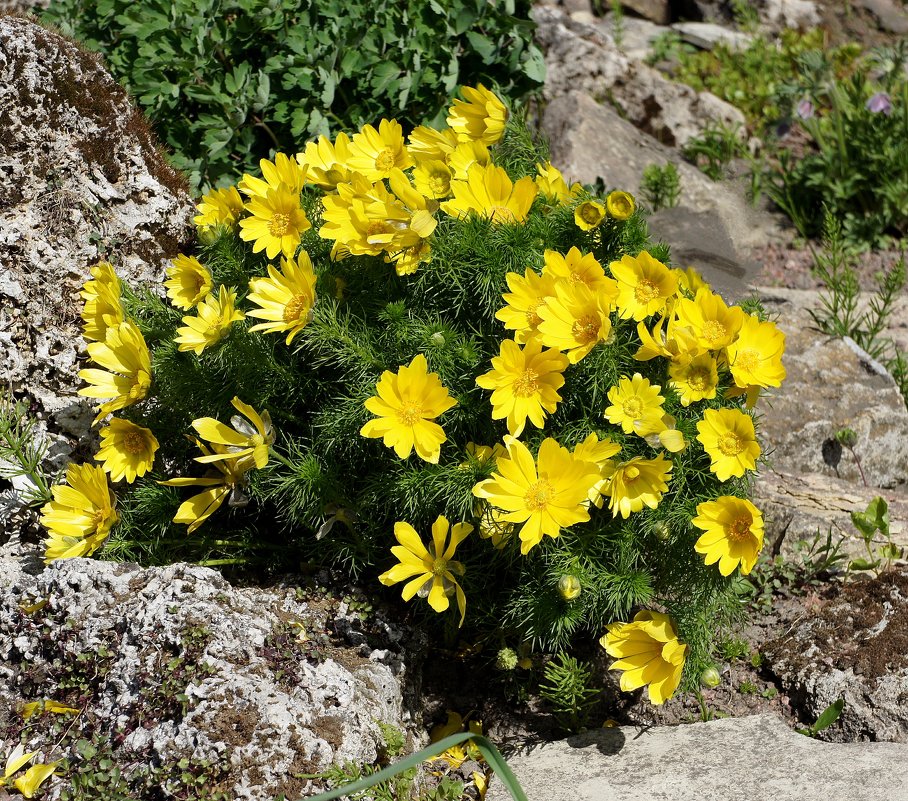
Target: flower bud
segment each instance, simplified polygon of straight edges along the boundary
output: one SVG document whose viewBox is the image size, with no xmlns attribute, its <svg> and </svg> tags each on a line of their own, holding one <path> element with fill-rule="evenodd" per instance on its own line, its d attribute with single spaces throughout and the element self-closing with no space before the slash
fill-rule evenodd
<svg viewBox="0 0 908 801">
<path fill-rule="evenodd" d="M 701 685 L 708 688 L 716 688 L 721 682 L 721 677 L 719 671 L 714 667 L 707 668 L 701 673 L 700 680 Z"/>
<path fill-rule="evenodd" d="M 835 438 L 843 447 L 852 448 L 856 445 L 858 437 L 857 433 L 852 428 L 844 428 L 835 433 Z"/>
<path fill-rule="evenodd" d="M 430 338 L 432 343 L 438 347 L 442 347 L 446 344 L 446 340 L 445 335 L 441 332 L 434 332 Z"/>
<path fill-rule="evenodd" d="M 662 541 L 666 541 L 670 538 L 671 532 L 670 527 L 666 521 L 662 520 L 655 523 L 653 531 L 657 538 Z"/>
<path fill-rule="evenodd" d="M 518 657 L 516 652 L 512 649 L 507 647 L 500 650 L 499 651 L 496 658 L 496 666 L 499 670 L 508 671 L 514 670 L 518 664 Z"/>
<path fill-rule="evenodd" d="M 565 601 L 571 602 L 577 599 L 581 593 L 581 583 L 578 576 L 567 574 L 560 577 L 558 584 L 558 592 Z"/>
</svg>

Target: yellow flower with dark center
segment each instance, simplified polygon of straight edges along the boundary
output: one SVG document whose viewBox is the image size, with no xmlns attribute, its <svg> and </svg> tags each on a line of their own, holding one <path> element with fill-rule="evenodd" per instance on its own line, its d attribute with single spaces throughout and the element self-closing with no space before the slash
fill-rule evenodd
<svg viewBox="0 0 908 801">
<path fill-rule="evenodd" d="M 542 344 L 565 352 L 570 363 L 575 364 L 587 355 L 597 344 L 606 342 L 613 331 L 609 315 L 612 305 L 611 299 L 606 292 L 594 292 L 580 282 L 573 284 L 561 283 L 555 287 L 555 296 L 547 298 L 537 311 L 541 321 L 537 327 Z"/>
<path fill-rule="evenodd" d="M 120 283 L 112 265 L 107 262 L 100 262 L 91 268 L 92 279 L 86 281 L 80 294 L 84 302 L 82 313 L 83 325 L 83 337 L 88 341 L 105 341 L 107 328 L 121 324 L 125 319 L 125 312 L 122 304 Z"/>
<path fill-rule="evenodd" d="M 159 444 L 150 429 L 139 426 L 129 421 L 113 417 L 106 428 L 100 429 L 101 445 L 95 459 L 102 462 L 102 469 L 110 474 L 111 481 L 117 482 L 124 478 L 130 484 L 138 477 L 144 476 L 152 467 Z"/>
<path fill-rule="evenodd" d="M 609 216 L 619 221 L 624 221 L 630 218 L 634 213 L 636 209 L 635 201 L 632 195 L 626 192 L 620 191 L 613 191 L 606 197 L 606 206 Z"/>
<path fill-rule="evenodd" d="M 742 477 L 746 470 L 756 470 L 756 459 L 761 455 L 761 449 L 757 441 L 752 418 L 738 409 L 707 409 L 704 413 L 704 419 L 697 424 L 698 434 L 697 438 L 711 459 L 710 468 L 720 481 L 727 481 L 731 476 Z"/>
<path fill-rule="evenodd" d="M 578 192 L 582 191 L 582 186 L 576 183 L 569 187 L 560 171 L 548 162 L 544 164 L 537 162 L 537 176 L 535 180 L 539 193 L 552 203 L 567 204 Z"/>
<path fill-rule="evenodd" d="M 464 217 L 472 213 L 488 219 L 495 224 L 519 224 L 525 221 L 537 193 L 536 187 L 531 177 L 524 177 L 513 183 L 503 168 L 490 164 L 486 166 L 475 164 L 469 168 L 467 180 L 455 180 L 450 183 L 454 198 L 441 204 L 441 208 L 448 214 L 455 217 Z"/>
<path fill-rule="evenodd" d="M 575 223 L 581 230 L 588 231 L 595 229 L 602 223 L 606 216 L 606 211 L 605 206 L 596 201 L 589 200 L 581 203 L 574 209 L 574 217 Z"/>
<path fill-rule="evenodd" d="M 137 402 L 145 397 L 151 384 L 151 370 L 150 355 L 142 334 L 133 322 L 127 321 L 107 329 L 104 342 L 93 342 L 88 344 L 87 349 L 91 360 L 107 370 L 91 368 L 80 370 L 78 376 L 90 385 L 79 390 L 80 395 L 93 398 L 111 399 L 101 404 L 95 422 L 112 412 Z"/>
<path fill-rule="evenodd" d="M 439 199 L 447 197 L 451 194 L 451 182 L 453 178 L 453 173 L 443 160 L 427 160 L 419 162 L 413 172 L 413 179 L 417 190 L 426 198 Z"/>
<path fill-rule="evenodd" d="M 506 419 L 509 433 L 518 437 L 526 425 L 527 417 L 538 428 L 544 428 L 546 413 L 554 413 L 561 398 L 557 391 L 564 383 L 563 371 L 568 367 L 568 359 L 555 349 L 544 349 L 541 343 L 535 339 L 527 342 L 523 349 L 514 341 L 506 340 L 501 343 L 499 356 L 492 358 L 492 370 L 476 379 L 477 386 L 493 391 L 491 398 L 493 420 Z"/>
<path fill-rule="evenodd" d="M 429 373 L 426 357 L 419 353 L 408 366 L 401 366 L 397 374 L 385 370 L 376 386 L 377 395 L 365 400 L 366 409 L 376 415 L 377 419 L 368 421 L 360 430 L 361 435 L 372 438 L 383 438 L 385 446 L 393 448 L 399 458 L 406 459 L 414 449 L 420 458 L 432 464 L 438 464 L 441 446 L 447 439 L 441 426 L 432 421 L 458 404 L 442 384 L 437 373 Z"/>
<path fill-rule="evenodd" d="M 689 328 L 699 345 L 708 350 L 718 351 L 730 344 L 739 333 L 746 314 L 738 306 L 728 307 L 720 296 L 705 288 L 701 288 L 697 292 L 694 300 L 680 298 L 675 307 L 678 325 Z"/>
<path fill-rule="evenodd" d="M 632 691 L 647 685 L 650 702 L 659 706 L 673 696 L 679 685 L 685 662 L 687 646 L 679 641 L 670 617 L 662 613 L 647 610 L 637 613 L 631 623 L 618 622 L 607 625 L 607 632 L 599 641 L 609 655 L 618 659 L 610 665 L 610 669 L 621 670 L 620 686 L 623 691 Z"/>
<path fill-rule="evenodd" d="M 179 351 L 194 351 L 198 356 L 207 348 L 217 344 L 229 331 L 233 323 L 243 319 L 244 315 L 235 308 L 237 289 L 221 286 L 217 298 L 210 294 L 198 307 L 196 316 L 186 316 L 181 319 L 184 325 L 176 330 L 178 335 L 175 339 L 179 346 Z"/>
<path fill-rule="evenodd" d="M 678 360 L 669 364 L 670 385 L 678 391 L 682 405 L 688 407 L 692 402 L 715 398 L 718 382 L 718 376 L 716 360 L 710 354 L 706 353 L 686 360 Z"/>
<path fill-rule="evenodd" d="M 606 276 L 604 270 L 592 253 L 583 254 L 577 247 L 573 247 L 564 255 L 552 250 L 544 250 L 544 265 L 542 273 L 544 277 L 549 277 L 572 284 L 582 283 L 595 293 L 604 292 L 612 300 L 617 300 L 618 285 L 613 279 Z"/>
<path fill-rule="evenodd" d="M 437 130 L 424 125 L 421 125 L 413 129 L 408 138 L 407 149 L 410 155 L 416 160 L 417 164 L 427 161 L 446 161 L 458 144 L 458 140 L 456 132 L 449 128 Z"/>
<path fill-rule="evenodd" d="M 307 172 L 307 167 L 296 159 L 288 157 L 285 153 L 277 153 L 274 162 L 262 158 L 259 163 L 264 180 L 251 175 L 245 174 L 239 184 L 239 190 L 251 198 L 267 198 L 269 192 L 273 190 L 284 189 L 298 200 L 301 191 L 306 182 Z"/>
<path fill-rule="evenodd" d="M 491 165 L 491 156 L 487 146 L 480 141 L 468 141 L 459 143 L 447 157 L 446 162 L 452 172 L 455 179 L 464 181 L 468 179 L 470 168 L 477 164 L 483 167 Z"/>
<path fill-rule="evenodd" d="M 479 83 L 475 88 L 466 86 L 460 88 L 463 99 L 455 99 L 448 111 L 447 123 L 456 133 L 460 141 L 471 140 L 478 140 L 489 146 L 496 144 L 503 136 L 508 118 L 508 109 L 496 95 Z"/>
<path fill-rule="evenodd" d="M 194 257 L 190 257 L 180 254 L 165 271 L 169 280 L 164 282 L 167 294 L 174 306 L 188 311 L 196 306 L 206 298 L 211 291 L 213 284 L 211 273 Z"/>
<path fill-rule="evenodd" d="M 756 316 L 746 315 L 736 340 L 726 347 L 726 359 L 736 384 L 740 387 L 778 387 L 785 378 L 786 372 L 782 362 L 784 350 L 785 335 L 771 322 L 761 322 Z"/>
<path fill-rule="evenodd" d="M 250 327 L 249 331 L 263 331 L 267 333 L 288 333 L 285 341 L 288 346 L 311 319 L 316 300 L 315 287 L 316 279 L 309 255 L 302 249 L 296 260 L 282 259 L 280 271 L 268 264 L 268 278 L 254 278 L 249 282 L 250 292 L 246 299 L 258 307 L 246 312 L 248 317 L 263 319 L 267 321 Z"/>
<path fill-rule="evenodd" d="M 350 179 L 350 170 L 347 165 L 350 157 L 350 140 L 346 133 L 340 131 L 333 144 L 327 136 L 320 136 L 317 141 L 307 143 L 304 152 L 296 155 L 297 163 L 306 169 L 306 179 L 326 191 L 332 191 L 337 185 Z"/>
<path fill-rule="evenodd" d="M 619 383 L 608 390 L 607 397 L 612 404 L 604 410 L 604 416 L 613 424 L 620 425 L 624 433 L 637 433 L 643 436 L 659 429 L 664 412 L 662 406 L 665 400 L 661 393 L 661 386 L 653 385 L 639 373 L 635 373 L 631 378 L 623 377 L 619 379 Z"/>
<path fill-rule="evenodd" d="M 378 130 L 371 125 L 366 125 L 353 137 L 349 147 L 348 167 L 364 176 L 368 180 L 374 182 L 390 177 L 391 171 L 395 169 L 405 170 L 415 164 L 405 145 L 401 125 L 395 120 L 381 119 Z"/>
<path fill-rule="evenodd" d="M 103 469 L 89 464 L 70 464 L 66 473 L 66 484 L 52 487 L 53 500 L 42 506 L 40 522 L 50 533 L 46 541 L 45 562 L 49 563 L 60 558 L 84 557 L 91 554 L 101 546 L 118 518 L 115 508 L 116 498 L 108 483 L 107 476 Z"/>
<path fill-rule="evenodd" d="M 702 503 L 697 506 L 697 516 L 692 519 L 692 524 L 705 532 L 695 543 L 695 551 L 704 556 L 706 565 L 719 564 L 719 571 L 724 576 L 728 576 L 740 565 L 741 574 L 746 575 L 752 570 L 763 547 L 764 535 L 764 524 L 762 514 L 749 500 L 723 495 L 714 501 Z"/>
<path fill-rule="evenodd" d="M 395 522 L 394 533 L 399 544 L 390 550 L 400 563 L 378 576 L 381 583 L 387 586 L 409 579 L 402 592 L 403 599 L 408 602 L 416 595 L 427 598 L 429 604 L 438 614 L 446 611 L 450 605 L 449 596 L 455 595 L 462 625 L 465 616 L 466 598 L 455 576 L 464 576 L 463 564 L 453 559 L 456 548 L 473 530 L 473 526 L 463 522 L 451 526 L 445 516 L 438 516 L 432 527 L 432 542 L 426 547 L 413 527 L 407 522 Z"/>
<path fill-rule="evenodd" d="M 196 462 L 207 463 L 239 459 L 243 457 L 249 457 L 258 469 L 265 468 L 269 459 L 269 447 L 276 440 L 270 416 L 267 410 L 260 414 L 251 406 L 243 402 L 235 395 L 230 404 L 244 416 L 235 415 L 231 417 L 231 428 L 214 418 L 208 417 L 193 420 L 192 425 L 202 439 L 213 445 L 225 447 L 212 453 L 195 458 Z"/>
<path fill-rule="evenodd" d="M 506 435 L 505 441 L 509 458 L 500 458 L 492 476 L 474 486 L 472 495 L 486 500 L 493 506 L 505 512 L 501 517 L 504 522 L 523 523 L 519 533 L 522 554 L 526 554 L 546 536 L 557 538 L 562 529 L 590 519 L 587 500 L 590 489 L 601 479 L 595 464 L 576 457 L 552 438 L 545 438 L 539 449 L 537 462 L 526 446 L 514 437 Z"/>
<path fill-rule="evenodd" d="M 632 513 L 642 510 L 644 506 L 654 509 L 658 506 L 663 494 L 668 488 L 667 482 L 672 469 L 672 463 L 660 454 L 654 459 L 635 457 L 628 461 L 616 464 L 609 464 L 604 472 L 609 480 L 602 493 L 610 498 L 609 507 L 614 517 L 628 518 Z"/>
<path fill-rule="evenodd" d="M 619 289 L 617 303 L 620 315 L 624 319 L 631 318 L 638 322 L 649 316 L 661 311 L 677 290 L 677 278 L 664 264 L 655 259 L 647 251 L 642 251 L 635 257 L 624 255 L 620 261 L 612 261 L 609 266 L 611 273 L 618 282 Z"/>
<path fill-rule="evenodd" d="M 240 236 L 243 241 L 253 242 L 253 252 L 258 253 L 264 250 L 268 258 L 272 259 L 282 252 L 286 258 L 291 258 L 299 245 L 302 234 L 309 229 L 311 225 L 299 203 L 299 195 L 282 184 L 275 188 L 268 187 L 264 195 L 253 194 L 246 206 L 251 215 L 240 221 Z"/>
<path fill-rule="evenodd" d="M 540 275 L 528 267 L 523 277 L 510 271 L 505 277 L 510 291 L 502 296 L 507 305 L 497 311 L 495 317 L 503 323 L 507 329 L 515 331 L 514 338 L 517 343 L 523 344 L 536 335 L 538 326 L 542 319 L 538 314 L 538 310 L 547 297 L 554 296 L 556 279 L 550 275 Z"/>
<path fill-rule="evenodd" d="M 233 226 L 239 218 L 243 211 L 243 201 L 235 185 L 227 188 L 214 188 L 204 195 L 196 207 L 199 213 L 194 219 L 195 225 L 200 229 L 208 229 L 220 226 Z"/>
</svg>

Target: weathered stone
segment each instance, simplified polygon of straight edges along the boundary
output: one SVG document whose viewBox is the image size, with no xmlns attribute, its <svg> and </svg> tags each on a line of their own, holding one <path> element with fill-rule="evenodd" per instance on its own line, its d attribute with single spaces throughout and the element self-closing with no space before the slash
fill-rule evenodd
<svg viewBox="0 0 908 801">
<path fill-rule="evenodd" d="M 724 23 L 730 23 L 734 20 L 727 0 L 671 0 L 673 18 L 678 19 Z"/>
<path fill-rule="evenodd" d="M 732 30 L 716 23 L 688 21 L 673 24 L 672 28 L 680 34 L 683 40 L 699 48 L 709 50 L 720 43 L 732 50 L 745 50 L 753 40 L 752 36 L 744 32 Z"/>
<path fill-rule="evenodd" d="M 908 410 L 895 382 L 885 369 L 850 340 L 826 336 L 817 330 L 808 309 L 818 307 L 818 295 L 814 290 L 760 289 L 761 299 L 770 315 L 778 317 L 777 324 L 786 335 L 786 351 L 783 361 L 788 374 L 780 389 L 772 391 L 771 401 L 762 406 L 761 427 L 765 441 L 772 444 L 770 463 L 774 469 L 788 473 L 814 473 L 843 478 L 855 483 L 861 482 L 860 471 L 850 453 L 835 442 L 835 434 L 846 426 L 857 433 L 856 451 L 870 486 L 888 488 L 908 482 Z"/>
<path fill-rule="evenodd" d="M 858 0 L 858 4 L 871 12 L 882 29 L 891 33 L 903 35 L 908 33 L 908 15 L 904 8 L 904 4 L 897 3 L 893 0 Z"/>
<path fill-rule="evenodd" d="M 759 5 L 759 12 L 762 23 L 773 30 L 780 30 L 786 28 L 806 29 L 819 25 L 820 17 L 816 4 L 813 0 L 763 0 Z"/>
<path fill-rule="evenodd" d="M 669 29 L 665 26 L 656 24 L 646 19 L 632 16 L 624 16 L 621 22 L 622 30 L 621 50 L 631 61 L 644 62 L 652 50 L 651 43 Z M 597 22 L 598 26 L 605 29 L 608 34 L 614 30 L 614 15 L 610 12 L 601 20 Z"/>
<path fill-rule="evenodd" d="M 669 24 L 671 17 L 670 3 L 669 0 L 620 0 L 623 7 L 632 11 L 644 18 L 657 24 L 664 25 Z"/>
<path fill-rule="evenodd" d="M 819 742 L 794 732 L 773 715 L 760 715 L 670 727 L 638 728 L 629 727 L 596 729 L 569 739 L 523 750 L 507 759 L 528 797 L 550 801 L 670 801 L 685 798 L 707 798 L 711 801 L 752 801 L 771 798 L 775 801 L 827 801 L 831 798 L 846 798 L 850 801 L 900 800 L 908 783 L 908 747 L 892 743 L 832 744 Z M 511 797 L 500 782 L 492 783 L 487 801 L 505 801 Z"/>
</svg>

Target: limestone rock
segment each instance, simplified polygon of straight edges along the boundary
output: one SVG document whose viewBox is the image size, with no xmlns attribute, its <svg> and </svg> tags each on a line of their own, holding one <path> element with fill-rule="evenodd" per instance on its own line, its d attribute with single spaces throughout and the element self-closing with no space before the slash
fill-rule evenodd
<svg viewBox="0 0 908 801">
<path fill-rule="evenodd" d="M 811 0 L 762 0 L 758 8 L 762 23 L 773 30 L 780 30 L 786 28 L 793 28 L 805 30 L 818 25 L 820 21 L 820 16 L 816 3 Z"/>
<path fill-rule="evenodd" d="M 851 801 L 893 801 L 903 798 L 908 779 L 908 747 L 892 743 L 832 744 L 819 742 L 794 732 L 773 715 L 761 715 L 668 727 L 637 728 L 629 727 L 595 729 L 569 739 L 527 749 L 507 758 L 528 797 L 553 801 L 671 801 L 687 798 L 707 798 L 713 801 L 752 801 L 771 798 L 775 801 L 827 801 L 831 798 L 847 798 Z M 488 801 L 505 801 L 511 797 L 500 782 L 493 783 L 487 796 Z"/>
<path fill-rule="evenodd" d="M 904 3 L 899 3 L 894 0 L 858 0 L 858 4 L 871 12 L 877 20 L 880 27 L 888 32 L 901 35 L 908 34 L 908 14 L 904 7 Z"/>
<path fill-rule="evenodd" d="M 671 12 L 669 0 L 620 0 L 623 7 L 632 11 L 644 18 L 660 25 L 666 25 L 671 20 Z"/>
<path fill-rule="evenodd" d="M 701 49 L 712 49 L 715 45 L 720 43 L 732 50 L 745 50 L 753 40 L 752 36 L 744 32 L 732 30 L 726 27 L 714 23 L 704 22 L 688 21 L 673 24 L 672 28 L 680 34 L 683 40 Z"/>
<path fill-rule="evenodd" d="M 102 732 L 112 760 L 126 773 L 137 765 L 177 765 L 182 758 L 218 766 L 218 785 L 230 798 L 257 801 L 284 793 L 291 799 L 305 795 L 316 785 L 301 776 L 350 760 L 360 764 L 375 761 L 383 741 L 378 722 L 405 729 L 409 721 L 401 689 L 407 673 L 403 662 L 400 631 L 377 614 L 368 627 L 358 617 L 322 596 L 302 602 L 293 588 L 235 589 L 211 569 L 180 564 L 143 570 L 134 565 L 75 559 L 59 561 L 34 577 L 24 570 L 20 560 L 5 558 L 0 563 L 0 730 L 18 741 L 22 723 L 17 711 L 20 702 L 49 698 L 85 709 L 73 723 L 80 737 Z M 40 721 L 27 727 L 27 747 L 47 753 L 55 740 Z M 328 636 L 345 628 L 358 634 L 360 645 L 352 648 Z M 29 613 L 21 608 L 42 599 L 48 603 Z M 368 644 L 377 631 L 382 644 L 378 651 Z"/>
</svg>

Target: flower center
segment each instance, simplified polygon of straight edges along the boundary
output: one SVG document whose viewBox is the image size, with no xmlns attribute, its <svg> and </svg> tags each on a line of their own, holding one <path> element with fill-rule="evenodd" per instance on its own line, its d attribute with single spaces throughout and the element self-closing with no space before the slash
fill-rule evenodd
<svg viewBox="0 0 908 801">
<path fill-rule="evenodd" d="M 658 286 L 650 280 L 646 278 L 640 278 L 634 290 L 634 295 L 637 302 L 641 304 L 647 304 L 656 299 L 660 294 Z"/>
<path fill-rule="evenodd" d="M 753 372 L 758 369 L 760 360 L 759 356 L 759 352 L 753 349 L 746 349 L 738 351 L 734 366 L 745 371 Z"/>
<path fill-rule="evenodd" d="M 624 477 L 625 483 L 629 483 L 633 482 L 640 477 L 640 469 L 633 465 L 630 465 L 625 468 L 624 473 Z"/>
<path fill-rule="evenodd" d="M 269 233 L 275 237 L 281 237 L 285 235 L 290 224 L 290 218 L 287 214 L 281 213 L 274 213 L 269 224 Z"/>
<path fill-rule="evenodd" d="M 145 449 L 145 439 L 140 433 L 132 431 L 126 434 L 122 440 L 123 448 L 129 453 L 134 455 L 142 453 Z"/>
<path fill-rule="evenodd" d="M 395 161 L 395 152 L 390 148 L 386 148 L 378 154 L 375 159 L 375 169 L 381 172 L 385 172 L 389 171 L 394 167 Z"/>
<path fill-rule="evenodd" d="M 296 322 L 308 312 L 309 300 L 306 295 L 299 294 L 291 298 L 284 307 L 283 320 L 286 323 Z"/>
<path fill-rule="evenodd" d="M 729 524 L 726 529 L 726 536 L 730 541 L 739 542 L 748 538 L 751 533 L 752 518 L 748 515 L 746 516 L 738 517 Z"/>
<path fill-rule="evenodd" d="M 623 411 L 626 416 L 633 419 L 636 419 L 642 416 L 644 409 L 644 405 L 641 399 L 637 395 L 624 400 L 622 406 Z"/>
<path fill-rule="evenodd" d="M 585 203 L 580 208 L 579 212 L 582 219 L 587 223 L 591 225 L 595 225 L 601 221 L 602 216 L 597 208 L 591 204 Z"/>
<path fill-rule="evenodd" d="M 527 369 L 516 379 L 513 385 L 513 391 L 516 396 L 525 398 L 530 397 L 538 392 L 539 384 L 538 380 L 539 376 L 537 372 L 531 369 Z"/>
<path fill-rule="evenodd" d="M 727 331 L 725 325 L 715 320 L 710 320 L 705 322 L 702 330 L 704 338 L 711 343 L 718 343 L 727 337 Z"/>
<path fill-rule="evenodd" d="M 447 569 L 447 561 L 441 557 L 438 557 L 433 560 L 431 572 L 435 576 L 443 576 Z"/>
<path fill-rule="evenodd" d="M 543 321 L 537 312 L 538 308 L 543 302 L 544 298 L 537 298 L 536 302 L 528 306 L 525 313 L 528 327 L 535 329 Z"/>
<path fill-rule="evenodd" d="M 710 371 L 702 367 L 697 367 L 690 370 L 687 377 L 687 382 L 691 389 L 697 392 L 702 392 L 709 387 L 711 376 Z"/>
<path fill-rule="evenodd" d="M 445 174 L 441 173 L 434 173 L 429 180 L 429 187 L 433 194 L 438 195 L 446 195 L 449 193 L 450 185 L 449 177 Z"/>
<path fill-rule="evenodd" d="M 524 499 L 527 509 L 531 512 L 535 513 L 544 510 L 552 499 L 555 493 L 554 488 L 547 479 L 541 478 L 530 486 L 525 494 Z"/>
<path fill-rule="evenodd" d="M 384 220 L 374 220 L 369 223 L 366 231 L 367 241 L 376 235 L 390 233 L 392 230 L 391 226 Z"/>
<path fill-rule="evenodd" d="M 91 519 L 93 524 L 95 528 L 100 527 L 103 523 L 106 516 L 104 510 L 98 510 L 91 515 Z"/>
<path fill-rule="evenodd" d="M 719 437 L 718 442 L 718 447 L 722 454 L 726 456 L 736 456 L 744 450 L 745 444 L 743 440 L 734 432 L 728 431 Z"/>
<path fill-rule="evenodd" d="M 572 335 L 577 342 L 586 345 L 597 340 L 599 334 L 600 322 L 598 317 L 593 315 L 587 315 L 574 322 L 572 326 Z"/>
<path fill-rule="evenodd" d="M 423 406 L 419 401 L 405 400 L 403 406 L 397 413 L 397 417 L 400 423 L 405 426 L 413 426 L 421 417 L 423 413 Z"/>
<path fill-rule="evenodd" d="M 491 220 L 495 222 L 507 222 L 512 223 L 516 221 L 516 218 L 512 210 L 505 206 L 489 206 L 486 210 Z"/>
</svg>

